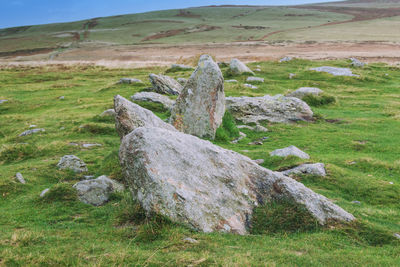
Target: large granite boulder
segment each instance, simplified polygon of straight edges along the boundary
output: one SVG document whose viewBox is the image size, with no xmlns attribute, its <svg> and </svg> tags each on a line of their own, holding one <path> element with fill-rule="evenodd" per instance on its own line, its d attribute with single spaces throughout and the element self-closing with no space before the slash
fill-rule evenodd
<svg viewBox="0 0 400 267">
<path fill-rule="evenodd" d="M 174 105 L 175 101 L 170 99 L 168 96 L 167 96 L 152 92 L 139 92 L 130 97 L 132 101 L 140 101 L 157 103 L 161 104 L 165 107 L 163 108 L 169 109 Z"/>
<path fill-rule="evenodd" d="M 297 121 L 307 121 L 312 120 L 313 113 L 308 105 L 303 101 L 297 98 L 291 97 L 285 97 L 281 95 L 272 96 L 266 95 L 262 97 L 226 97 L 226 107 L 236 119 L 246 123 L 256 123 L 260 121 L 264 121 L 286 123 Z"/>
<path fill-rule="evenodd" d="M 171 123 L 180 131 L 201 137 L 214 138 L 216 130 L 220 126 L 225 110 L 224 79 L 221 71 L 218 66 L 213 60 L 211 56 L 205 55 L 200 57 L 198 66 L 189 79 L 171 111 Z"/>
<path fill-rule="evenodd" d="M 321 66 L 323 67 L 312 68 L 309 70 L 313 70 L 319 72 L 325 72 L 331 74 L 335 76 L 348 76 L 353 77 L 351 76 L 358 77 L 359 77 L 359 75 L 353 74 L 351 70 L 348 68 L 342 68 L 326 66 Z"/>
<path fill-rule="evenodd" d="M 221 231 L 247 235 L 252 222 L 252 215 L 254 208 L 267 202 L 285 200 L 304 207 L 322 225 L 326 224 L 331 221 L 353 221 L 354 217 L 333 203 L 325 197 L 314 192 L 300 183 L 279 173 L 271 171 L 260 166 L 249 158 L 238 153 L 224 149 L 194 136 L 159 128 L 141 127 L 124 137 L 120 147 L 119 156 L 125 179 L 134 197 L 141 205 L 148 214 L 157 213 L 168 217 L 173 221 L 185 224 L 194 229 L 205 232 Z"/>
<path fill-rule="evenodd" d="M 72 186 L 77 190 L 78 198 L 81 202 L 95 206 L 99 206 L 105 204 L 109 199 L 110 194 L 115 192 L 119 192 L 124 190 L 124 186 L 115 181 L 112 180 L 106 176 L 102 175 L 96 179 L 90 179 L 81 181 Z"/>
<path fill-rule="evenodd" d="M 248 73 L 246 74 L 251 74 L 255 75 L 255 73 L 242 62 L 239 60 L 235 58 L 231 60 L 230 65 L 230 72 L 234 75 L 238 75 Z"/>
<path fill-rule="evenodd" d="M 115 121 L 116 123 L 116 129 L 121 138 L 128 134 L 136 128 L 145 126 L 149 126 L 165 128 L 174 132 L 175 128 L 173 126 L 163 121 L 149 110 L 145 109 L 134 103 L 133 103 L 119 95 L 114 96 L 114 109 L 116 113 Z"/>
<path fill-rule="evenodd" d="M 152 89 L 157 93 L 164 94 L 166 94 L 179 95 L 183 88 L 183 86 L 174 79 L 168 76 L 163 75 L 149 74 L 149 79 L 153 87 Z"/>
<path fill-rule="evenodd" d="M 58 168 L 62 170 L 64 170 L 65 169 L 74 171 L 76 173 L 80 173 L 89 171 L 88 170 L 86 164 L 81 159 L 74 155 L 66 155 L 62 157 L 57 165 Z"/>
<path fill-rule="evenodd" d="M 286 96 L 291 97 L 296 97 L 300 99 L 301 99 L 307 95 L 311 95 L 318 96 L 318 95 L 323 93 L 323 91 L 321 89 L 313 87 L 302 87 L 290 93 Z"/>
</svg>

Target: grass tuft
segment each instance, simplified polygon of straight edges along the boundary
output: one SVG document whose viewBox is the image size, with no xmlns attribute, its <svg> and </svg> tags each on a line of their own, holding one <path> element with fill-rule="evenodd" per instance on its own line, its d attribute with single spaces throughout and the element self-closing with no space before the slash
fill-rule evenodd
<svg viewBox="0 0 400 267">
<path fill-rule="evenodd" d="M 310 106 L 316 107 L 326 105 L 332 104 L 336 102 L 336 98 L 332 96 L 324 95 L 320 96 L 316 96 L 311 94 L 308 94 L 301 99 L 308 104 Z"/>
<path fill-rule="evenodd" d="M 223 117 L 221 126 L 217 129 L 215 139 L 216 141 L 220 141 L 227 142 L 239 137 L 239 130 L 236 125 L 235 120 L 232 114 L 228 111 L 226 111 Z"/>
</svg>

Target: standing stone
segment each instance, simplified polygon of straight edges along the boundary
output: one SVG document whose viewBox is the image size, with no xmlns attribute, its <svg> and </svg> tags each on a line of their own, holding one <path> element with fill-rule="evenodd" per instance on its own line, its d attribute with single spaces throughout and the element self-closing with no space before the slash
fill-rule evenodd
<svg viewBox="0 0 400 267">
<path fill-rule="evenodd" d="M 116 129 L 121 139 L 126 135 L 133 131 L 136 128 L 145 126 L 148 127 L 158 127 L 167 129 L 173 131 L 177 130 L 171 125 L 163 121 L 149 110 L 146 109 L 136 104 L 131 102 L 119 95 L 114 96 L 114 107 L 116 114 Z"/>
<path fill-rule="evenodd" d="M 278 61 L 281 62 L 279 63 L 286 62 L 293 60 L 293 58 L 289 56 L 287 56 L 282 58 Z"/>
<path fill-rule="evenodd" d="M 20 183 L 25 184 L 26 184 L 26 182 L 21 173 L 17 172 L 19 173 L 16 173 L 16 178 Z"/>
<path fill-rule="evenodd" d="M 255 75 L 255 73 L 243 63 L 239 60 L 235 58 L 231 60 L 230 65 L 230 70 L 233 75 L 238 75 L 246 73 Z"/>
<path fill-rule="evenodd" d="M 140 127 L 123 138 L 121 145 L 119 155 L 124 175 L 133 196 L 148 214 L 157 213 L 168 217 L 173 221 L 185 224 L 192 228 L 205 232 L 220 231 L 241 234 L 247 234 L 252 222 L 252 214 L 255 207 L 273 201 L 285 200 L 302 206 L 322 225 L 336 220 L 341 221 L 353 221 L 354 217 L 333 203 L 325 197 L 314 192 L 300 183 L 279 173 L 271 171 L 260 166 L 249 158 L 233 151 L 227 150 L 192 135 L 155 128 Z"/>
<path fill-rule="evenodd" d="M 177 100 L 171 112 L 171 121 L 175 128 L 183 132 L 201 137 L 214 138 L 216 130 L 220 126 L 225 110 L 224 79 L 221 71 L 210 55 L 201 55 L 198 66 L 189 79 Z"/>
<path fill-rule="evenodd" d="M 351 70 L 348 68 L 342 68 L 326 66 L 321 66 L 323 67 L 312 68 L 309 70 L 313 70 L 319 72 L 325 72 L 331 74 L 335 76 L 344 76 L 355 77 L 359 77 L 359 75 L 353 74 Z"/>
<path fill-rule="evenodd" d="M 181 84 L 179 83 L 174 79 L 168 76 L 163 75 L 149 74 L 149 79 L 153 86 L 153 89 L 156 93 L 165 94 L 179 95 L 183 88 Z"/>
<path fill-rule="evenodd" d="M 25 136 L 26 136 L 42 132 L 45 132 L 45 129 L 40 128 L 38 129 L 33 129 L 25 131 L 19 135 L 20 137 Z"/>
<path fill-rule="evenodd" d="M 85 163 L 79 158 L 77 156 L 73 155 L 66 155 L 62 157 L 57 165 L 58 168 L 64 170 L 62 169 L 66 169 L 74 171 L 76 173 L 78 173 L 87 172 L 88 170 Z"/>
<path fill-rule="evenodd" d="M 248 77 L 246 80 L 246 82 L 253 82 L 260 83 L 264 83 L 264 78 L 256 77 Z"/>
</svg>

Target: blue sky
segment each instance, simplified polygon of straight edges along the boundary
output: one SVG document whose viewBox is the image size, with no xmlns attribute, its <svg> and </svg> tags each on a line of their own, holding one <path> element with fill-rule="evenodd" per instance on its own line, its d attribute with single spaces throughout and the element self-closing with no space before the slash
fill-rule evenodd
<svg viewBox="0 0 400 267">
<path fill-rule="evenodd" d="M 58 22 L 65 22 L 86 19 L 96 17 L 145 12 L 155 10 L 180 8 L 197 6 L 226 4 L 247 5 L 288 5 L 310 3 L 324 2 L 324 0 L 188 0 L 184 1 L 170 0 L 0 0 L 0 28 L 28 25 L 42 24 Z"/>
</svg>

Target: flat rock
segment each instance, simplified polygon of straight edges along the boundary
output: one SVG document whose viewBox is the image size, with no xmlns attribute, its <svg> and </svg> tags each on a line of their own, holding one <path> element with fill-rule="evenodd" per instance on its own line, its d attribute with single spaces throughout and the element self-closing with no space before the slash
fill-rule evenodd
<svg viewBox="0 0 400 267">
<path fill-rule="evenodd" d="M 262 83 L 264 82 L 264 78 L 256 77 L 248 77 L 246 80 L 246 82 L 257 82 Z"/>
<path fill-rule="evenodd" d="M 293 58 L 288 56 L 282 58 L 278 61 L 282 63 L 283 62 L 287 62 L 293 60 Z"/>
<path fill-rule="evenodd" d="M 270 153 L 271 156 L 277 156 L 282 157 L 295 156 L 304 159 L 309 159 L 310 157 L 308 154 L 302 151 L 296 147 L 294 146 L 290 146 L 282 149 L 278 149 L 271 152 Z"/>
<path fill-rule="evenodd" d="M 231 60 L 230 65 L 230 70 L 233 75 L 238 75 L 248 73 L 255 75 L 253 74 L 255 73 L 242 62 L 239 60 L 235 58 Z"/>
<path fill-rule="evenodd" d="M 74 171 L 76 173 L 78 173 L 87 172 L 88 170 L 85 163 L 79 158 L 77 156 L 73 155 L 66 155 L 62 157 L 57 165 L 58 168 L 62 170 L 66 169 Z"/>
<path fill-rule="evenodd" d="M 221 71 L 210 55 L 201 55 L 198 66 L 188 80 L 171 111 L 171 122 L 177 130 L 201 137 L 206 137 L 214 139 L 216 130 L 221 125 L 225 109 L 224 79 Z"/>
<path fill-rule="evenodd" d="M 34 134 L 41 132 L 45 132 L 45 129 L 41 128 L 37 128 L 39 129 L 33 129 L 25 131 L 18 136 L 26 136 Z"/>
<path fill-rule="evenodd" d="M 115 117 L 116 113 L 114 109 L 109 109 L 107 110 L 106 110 L 100 114 L 100 117 Z"/>
<path fill-rule="evenodd" d="M 311 68 L 310 70 L 313 70 L 319 72 L 325 72 L 331 74 L 335 76 L 348 76 L 359 77 L 359 75 L 357 75 L 353 74 L 351 70 L 348 68 L 342 68 L 326 66 L 322 66 L 324 67 Z"/>
<path fill-rule="evenodd" d="M 238 81 L 234 79 L 230 79 L 232 80 L 225 80 L 226 83 L 238 83 Z"/>
<path fill-rule="evenodd" d="M 322 176 L 322 177 L 326 176 L 326 174 L 325 165 L 322 163 L 317 163 L 313 164 L 303 164 L 292 169 L 287 170 L 282 172 L 283 175 L 289 176 L 292 174 L 305 174 L 318 176 Z"/>
<path fill-rule="evenodd" d="M 258 87 L 251 84 L 249 84 L 245 83 L 244 85 L 243 83 L 243 86 L 253 89 L 258 89 Z"/>
<path fill-rule="evenodd" d="M 84 203 L 95 206 L 99 206 L 105 204 L 109 199 L 110 194 L 114 192 L 119 192 L 124 190 L 124 186 L 120 184 L 103 175 L 95 179 L 84 180 L 77 183 L 73 186 L 77 191 L 78 197 L 79 200 Z"/>
<path fill-rule="evenodd" d="M 174 79 L 168 76 L 163 75 L 149 74 L 149 79 L 153 87 L 152 90 L 154 90 L 156 93 L 165 94 L 179 95 L 181 92 L 183 88 L 183 86 Z"/>
<path fill-rule="evenodd" d="M 276 172 L 263 168 L 247 157 L 232 151 L 227 150 L 194 136 L 178 132 L 174 132 L 159 128 L 142 127 L 135 130 L 123 139 L 120 148 L 119 156 L 124 175 L 134 198 L 148 214 L 157 213 L 197 230 L 205 232 L 220 231 L 241 234 L 247 234 L 251 225 L 252 214 L 255 207 L 262 205 L 273 200 L 279 201 L 285 199 L 302 206 L 322 225 L 332 220 L 343 221 L 351 221 L 355 218 L 323 196 L 314 192 L 295 180 Z"/>
<path fill-rule="evenodd" d="M 364 63 L 359 60 L 355 58 L 350 58 L 351 64 L 351 66 L 356 67 L 364 67 L 365 65 L 365 63 Z"/>
<path fill-rule="evenodd" d="M 323 91 L 321 89 L 313 87 L 302 87 L 289 94 L 288 93 L 287 97 L 296 97 L 300 99 L 307 95 L 311 95 L 318 96 L 318 95 L 323 93 Z"/>
<path fill-rule="evenodd" d="M 9 100 L 4 99 L 0 99 L 0 104 L 2 104 L 8 101 Z"/>
<path fill-rule="evenodd" d="M 16 179 L 22 184 L 26 184 L 26 183 L 25 179 L 24 179 L 22 174 L 19 172 L 17 173 L 16 174 Z"/>
<path fill-rule="evenodd" d="M 164 108 L 168 109 L 172 108 L 175 102 L 176 101 L 172 100 L 167 96 L 152 92 L 139 92 L 132 96 L 131 95 L 131 100 L 134 101 L 141 101 L 157 103 L 161 104 L 165 107 Z"/>
<path fill-rule="evenodd" d="M 139 127 L 147 126 L 152 127 L 158 127 L 165 128 L 174 132 L 175 128 L 173 126 L 165 122 L 155 115 L 150 111 L 118 95 L 114 97 L 114 108 L 116 112 L 116 129 L 121 138 L 129 133 L 135 129 Z"/>
<path fill-rule="evenodd" d="M 291 97 L 285 97 L 281 95 L 272 96 L 266 95 L 262 97 L 226 97 L 226 106 L 227 108 L 237 120 L 241 121 L 246 124 L 251 123 L 257 123 L 263 121 L 287 123 L 298 121 L 310 121 L 313 117 L 313 113 L 308 105 L 303 101 L 297 98 Z"/>
<path fill-rule="evenodd" d="M 89 148 L 103 146 L 101 144 L 95 143 L 89 143 L 85 144 L 82 144 L 82 147 L 85 148 Z"/>
<path fill-rule="evenodd" d="M 143 83 L 140 79 L 132 78 L 121 78 L 118 83 L 121 84 L 128 84 Z"/>
</svg>

